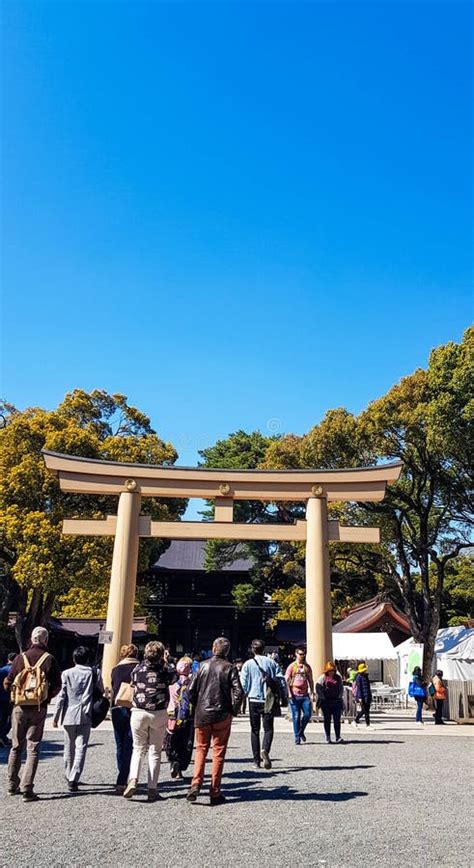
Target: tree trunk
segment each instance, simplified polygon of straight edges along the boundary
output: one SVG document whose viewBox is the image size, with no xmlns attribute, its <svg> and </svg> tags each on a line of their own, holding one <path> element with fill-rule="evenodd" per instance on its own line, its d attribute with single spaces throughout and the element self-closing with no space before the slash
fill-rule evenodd
<svg viewBox="0 0 474 868">
<path fill-rule="evenodd" d="M 17 619 L 15 625 L 15 635 L 21 652 L 29 647 L 31 634 L 32 630 L 37 626 L 43 626 L 47 627 L 54 606 L 55 596 L 53 593 L 48 593 L 45 597 L 41 588 L 35 588 L 32 593 L 30 601 L 28 606 L 28 591 L 22 587 L 19 595 Z"/>
<path fill-rule="evenodd" d="M 10 611 L 12 611 L 15 599 L 15 594 L 17 590 L 16 582 L 7 575 L 2 580 L 3 587 L 2 590 L 2 601 L 0 607 L 0 660 L 6 656 L 7 648 L 8 624 Z"/>
<path fill-rule="evenodd" d="M 438 628 L 439 618 L 436 624 L 434 618 L 431 628 L 426 636 L 423 643 L 424 647 L 423 652 L 423 665 L 422 669 L 424 681 L 429 682 L 433 674 L 433 660 L 435 655 L 434 652 L 436 641 L 436 637 Z"/>
</svg>

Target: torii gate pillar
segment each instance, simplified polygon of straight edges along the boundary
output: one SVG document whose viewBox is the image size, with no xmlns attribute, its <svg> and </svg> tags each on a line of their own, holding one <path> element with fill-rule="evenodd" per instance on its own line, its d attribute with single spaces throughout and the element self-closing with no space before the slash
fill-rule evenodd
<svg viewBox="0 0 474 868">
<path fill-rule="evenodd" d="M 141 504 L 141 497 L 139 493 L 126 491 L 121 493 L 119 497 L 108 603 L 106 629 L 113 634 L 111 643 L 104 645 L 102 672 L 104 684 L 111 685 L 111 671 L 120 659 L 120 649 L 122 645 L 131 643 L 138 560 L 139 536 L 139 519 Z"/>
<path fill-rule="evenodd" d="M 306 545 L 306 631 L 307 659 L 313 670 L 315 679 L 324 669 L 325 663 L 332 659 L 332 625 L 330 583 L 329 552 L 327 500 L 321 492 L 321 496 L 315 496 L 308 499 L 306 513 L 307 532 Z"/>
</svg>

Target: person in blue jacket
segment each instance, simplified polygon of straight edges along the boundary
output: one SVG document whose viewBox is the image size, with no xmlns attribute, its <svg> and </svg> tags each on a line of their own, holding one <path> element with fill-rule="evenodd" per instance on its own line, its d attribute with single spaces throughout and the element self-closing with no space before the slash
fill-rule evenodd
<svg viewBox="0 0 474 868">
<path fill-rule="evenodd" d="M 12 705 L 9 693 L 3 686 L 4 679 L 7 677 L 12 667 L 12 663 L 16 656 L 16 653 L 9 653 L 6 664 L 0 668 L 0 747 L 10 748 L 11 744 L 7 736 L 11 725 L 11 717 Z"/>
<path fill-rule="evenodd" d="M 255 768 L 260 768 L 262 763 L 265 769 L 272 769 L 270 754 L 274 732 L 274 715 L 272 711 L 266 713 L 265 708 L 266 689 L 265 674 L 273 680 L 279 682 L 281 692 L 287 692 L 282 672 L 279 665 L 272 659 L 264 655 L 265 645 L 263 639 L 254 639 L 251 644 L 251 657 L 243 664 L 240 674 L 240 679 L 244 693 L 248 700 L 251 731 L 251 744 Z M 260 733 L 261 725 L 263 725 L 263 739 L 262 750 L 260 750 Z"/>
<path fill-rule="evenodd" d="M 422 715 L 423 705 L 426 701 L 427 697 L 426 685 L 423 681 L 421 668 L 418 666 L 414 668 L 412 675 L 412 680 L 409 685 L 408 692 L 409 696 L 415 699 L 417 704 L 416 717 L 416 725 L 423 725 Z"/>
</svg>

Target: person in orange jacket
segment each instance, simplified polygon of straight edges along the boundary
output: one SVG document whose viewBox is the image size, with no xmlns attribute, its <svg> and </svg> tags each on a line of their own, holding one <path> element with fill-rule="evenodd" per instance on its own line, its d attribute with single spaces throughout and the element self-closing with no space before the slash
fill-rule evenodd
<svg viewBox="0 0 474 868">
<path fill-rule="evenodd" d="M 432 679 L 432 683 L 435 691 L 433 698 L 435 709 L 435 725 L 443 725 L 444 723 L 442 718 L 443 706 L 444 701 L 447 697 L 447 690 L 443 681 L 443 671 L 438 669 Z"/>
</svg>

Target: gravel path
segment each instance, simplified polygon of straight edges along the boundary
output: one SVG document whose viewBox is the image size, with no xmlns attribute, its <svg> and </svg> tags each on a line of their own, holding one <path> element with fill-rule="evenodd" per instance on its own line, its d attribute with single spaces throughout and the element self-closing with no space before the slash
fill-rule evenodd
<svg viewBox="0 0 474 868">
<path fill-rule="evenodd" d="M 222 786 L 229 803 L 211 808 L 205 791 L 197 804 L 191 806 L 183 799 L 187 786 L 170 780 L 168 765 L 163 765 L 161 791 L 167 801 L 148 805 L 143 792 L 130 802 L 114 795 L 111 785 L 115 775 L 113 733 L 103 729 L 93 734 L 80 793 L 66 793 L 62 765 L 62 733 L 48 731 L 36 780 L 41 802 L 26 805 L 17 797 L 6 797 L 6 751 L 0 751 L 0 808 L 2 835 L 1 866 L 138 866 L 238 866 L 248 864 L 273 867 L 302 865 L 351 866 L 425 866 L 430 863 L 462 868 L 474 865 L 469 829 L 472 794 L 473 741 L 467 737 L 447 738 L 431 736 L 428 741 L 407 734 L 355 733 L 347 745 L 321 745 L 319 732 L 309 729 L 307 745 L 295 747 L 289 734 L 277 734 L 273 749 L 274 768 L 267 772 L 254 770 L 249 761 L 249 737 L 242 730 L 232 733 Z"/>
</svg>

